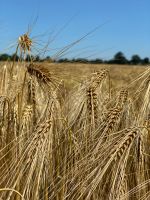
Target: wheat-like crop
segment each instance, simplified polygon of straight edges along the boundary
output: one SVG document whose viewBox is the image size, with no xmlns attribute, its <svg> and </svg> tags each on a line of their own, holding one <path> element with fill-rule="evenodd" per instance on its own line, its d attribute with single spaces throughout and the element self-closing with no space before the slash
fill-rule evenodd
<svg viewBox="0 0 150 200">
<path fill-rule="evenodd" d="M 19 37 L 16 55 L 19 49 L 21 58 L 18 62 L 4 64 L 0 69 L 0 199 L 11 200 L 17 200 L 21 199 L 28 200 L 96 200 L 142 200 L 150 198 L 150 104 L 150 69 L 146 71 L 130 83 L 114 92 L 110 84 L 110 78 L 108 70 L 103 69 L 93 73 L 78 84 L 64 96 L 64 91 L 62 91 L 62 80 L 57 76 L 43 63 L 35 63 L 31 58 L 30 62 L 24 63 L 21 56 L 31 55 L 33 43 L 28 34 L 25 34 Z"/>
</svg>

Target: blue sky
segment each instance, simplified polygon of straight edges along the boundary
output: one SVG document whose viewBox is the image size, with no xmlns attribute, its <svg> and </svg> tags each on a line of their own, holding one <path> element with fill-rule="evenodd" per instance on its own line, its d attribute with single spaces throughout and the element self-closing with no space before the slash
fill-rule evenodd
<svg viewBox="0 0 150 200">
<path fill-rule="evenodd" d="M 121 51 L 129 58 L 134 54 L 138 54 L 142 57 L 150 57 L 150 0 L 1 0 L 0 11 L 0 52 L 6 51 L 10 52 L 13 51 L 9 47 L 17 40 L 18 36 L 26 32 L 29 24 L 32 28 L 31 36 L 33 37 L 37 36 L 34 40 L 41 45 L 49 38 L 54 40 L 50 45 L 48 55 L 53 55 L 56 51 L 78 39 L 96 27 L 101 26 L 97 30 L 69 51 L 65 56 L 72 57 L 98 58 L 111 59 L 116 52 Z M 40 36 L 44 33 L 44 37 Z M 33 25 L 35 20 L 37 22 Z"/>
</svg>

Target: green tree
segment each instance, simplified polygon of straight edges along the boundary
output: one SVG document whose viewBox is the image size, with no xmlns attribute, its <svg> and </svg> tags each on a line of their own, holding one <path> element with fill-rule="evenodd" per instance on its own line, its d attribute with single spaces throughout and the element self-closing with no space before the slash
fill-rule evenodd
<svg viewBox="0 0 150 200">
<path fill-rule="evenodd" d="M 144 65 L 149 64 L 150 61 L 148 57 L 144 57 L 146 58 L 142 59 L 142 64 Z"/>
<path fill-rule="evenodd" d="M 119 64 L 127 64 L 128 62 L 128 61 L 122 52 L 119 52 L 115 54 L 113 60 L 111 60 L 112 63 Z"/>
<path fill-rule="evenodd" d="M 134 65 L 137 65 L 142 63 L 142 60 L 139 55 L 136 54 L 132 56 L 131 59 L 130 63 Z"/>
<path fill-rule="evenodd" d="M 11 56 L 8 54 L 0 54 L 0 61 L 4 61 L 11 60 Z"/>
</svg>

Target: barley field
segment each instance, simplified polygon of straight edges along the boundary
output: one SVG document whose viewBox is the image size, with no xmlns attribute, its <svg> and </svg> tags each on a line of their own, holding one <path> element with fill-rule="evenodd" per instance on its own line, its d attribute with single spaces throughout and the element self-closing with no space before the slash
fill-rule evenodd
<svg viewBox="0 0 150 200">
<path fill-rule="evenodd" d="M 8 62 L 0 64 L 0 199 L 5 200 L 102 200 L 141 200 L 150 199 L 150 120 L 150 68 L 141 66 L 131 66 L 76 64 L 36 63 L 31 61 L 29 62 Z M 25 45 L 20 41 L 18 47 L 25 53 L 30 51 L 30 41 Z"/>
</svg>

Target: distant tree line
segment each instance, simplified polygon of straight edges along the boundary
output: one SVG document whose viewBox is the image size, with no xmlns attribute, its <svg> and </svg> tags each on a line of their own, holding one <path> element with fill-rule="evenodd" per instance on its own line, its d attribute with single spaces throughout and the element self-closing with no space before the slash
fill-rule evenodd
<svg viewBox="0 0 150 200">
<path fill-rule="evenodd" d="M 28 61 L 32 59 L 33 61 L 37 62 L 41 62 L 45 61 L 50 62 L 67 63 L 82 63 L 99 64 L 103 63 L 110 64 L 122 64 L 139 65 L 143 65 L 150 64 L 150 59 L 148 57 L 142 58 L 137 54 L 133 55 L 132 55 L 131 59 L 127 59 L 123 53 L 121 52 L 119 52 L 115 54 L 113 58 L 109 60 L 105 60 L 98 58 L 90 60 L 83 58 L 72 59 L 64 58 L 58 59 L 57 61 L 53 60 L 52 60 L 50 56 L 48 56 L 44 58 L 40 58 L 40 56 L 27 56 L 25 60 Z M 0 61 L 17 61 L 19 60 L 19 56 L 14 54 L 11 55 L 7 54 L 0 54 Z"/>
<path fill-rule="evenodd" d="M 20 59 L 18 55 L 14 54 L 10 55 L 5 53 L 4 54 L 0 54 L 0 61 L 18 61 Z M 44 58 L 40 58 L 40 56 L 35 56 L 31 55 L 29 56 L 30 55 L 26 56 L 25 61 L 29 61 L 32 60 L 36 62 L 50 61 L 52 59 L 48 56 Z"/>
<path fill-rule="evenodd" d="M 149 64 L 150 62 L 149 58 L 147 57 L 143 58 L 143 59 L 138 55 L 137 54 L 133 55 L 132 56 L 130 60 L 127 59 L 122 52 L 119 52 L 115 54 L 113 58 L 113 59 L 107 61 L 107 63 L 112 64 L 129 64 L 136 65 L 145 64 Z"/>
<path fill-rule="evenodd" d="M 58 60 L 58 62 L 62 63 L 64 62 L 83 63 L 100 64 L 104 63 L 109 64 L 122 64 L 139 65 L 145 65 L 150 64 L 150 59 L 148 57 L 142 58 L 138 55 L 136 54 L 132 56 L 130 60 L 126 58 L 122 52 L 119 52 L 115 54 L 113 58 L 109 60 L 105 60 L 97 58 L 97 59 L 90 60 L 82 58 L 72 59 L 73 60 L 65 58 Z"/>
</svg>

